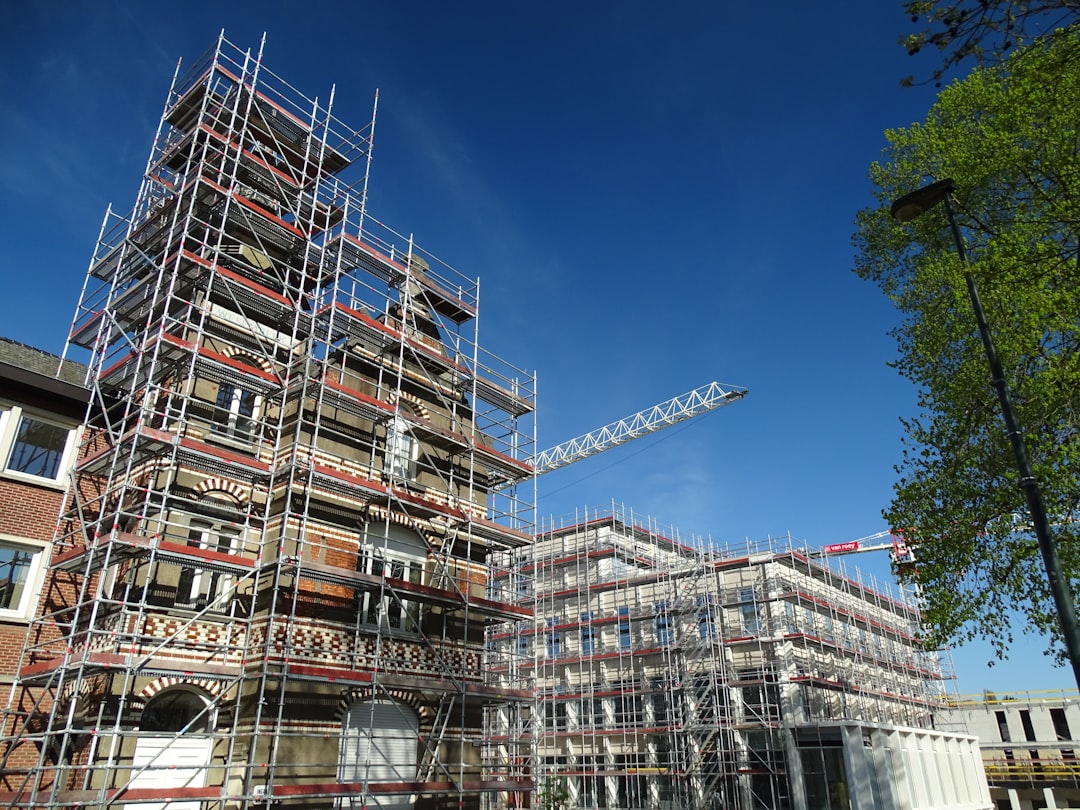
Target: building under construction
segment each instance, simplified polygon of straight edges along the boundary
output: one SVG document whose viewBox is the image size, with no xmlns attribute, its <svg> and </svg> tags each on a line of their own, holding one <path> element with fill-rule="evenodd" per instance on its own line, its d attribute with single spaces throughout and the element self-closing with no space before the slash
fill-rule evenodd
<svg viewBox="0 0 1080 810">
<path fill-rule="evenodd" d="M 496 640 L 502 652 L 532 659 L 539 696 L 538 717 L 523 729 L 504 724 L 499 738 L 516 742 L 524 731 L 536 744 L 536 778 L 541 790 L 556 797 L 564 790 L 571 807 L 781 809 L 985 808 L 991 806 L 975 738 L 932 730 L 936 713 L 944 706 L 943 667 L 937 654 L 921 650 L 915 637 L 920 616 L 911 593 L 880 587 L 783 540 L 722 549 L 696 539 L 684 540 L 675 532 L 617 506 L 541 529 L 534 545 L 522 551 L 520 575 L 533 579 L 536 621 L 504 633 Z M 496 574 L 496 581 L 513 581 L 516 573 Z"/>
<path fill-rule="evenodd" d="M 534 378 L 481 349 L 477 339 L 478 285 L 367 214 L 365 202 L 374 120 L 355 130 L 333 116 L 333 96 L 313 101 L 264 67 L 262 51 L 240 50 L 222 37 L 208 54 L 175 74 L 134 207 L 128 214 L 107 213 L 68 340 L 72 353 L 90 365 L 91 404 L 70 500 L 57 529 L 45 592 L 22 655 L 3 730 L 1 802 L 11 807 L 241 808 L 250 806 L 428 808 L 505 804 L 530 787 L 528 738 L 503 735 L 491 743 L 485 723 L 522 728 L 533 695 L 530 669 L 516 662 L 516 646 L 502 652 L 500 671 L 485 671 L 485 633 L 533 620 L 511 585 L 502 591 L 487 580 L 490 565 L 506 571 L 533 533 Z"/>
<path fill-rule="evenodd" d="M 1080 759 L 1076 756 L 1080 743 L 1080 694 L 1074 691 L 1056 692 L 1046 691 L 999 694 L 988 692 L 977 695 L 962 696 L 950 701 L 950 711 L 942 716 L 939 727 L 963 729 L 978 736 L 991 796 L 999 810 L 1038 810 L 1042 808 L 1080 807 Z"/>
</svg>

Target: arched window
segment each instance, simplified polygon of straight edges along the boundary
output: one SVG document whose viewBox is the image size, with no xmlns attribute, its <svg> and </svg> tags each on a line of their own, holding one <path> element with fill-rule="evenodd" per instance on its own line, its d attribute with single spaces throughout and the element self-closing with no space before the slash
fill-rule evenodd
<svg viewBox="0 0 1080 810">
<path fill-rule="evenodd" d="M 427 545 L 416 532 L 394 524 L 369 524 L 362 535 L 358 552 L 357 571 L 377 577 L 422 585 L 427 555 Z M 357 592 L 359 623 L 366 626 L 417 633 L 421 605 L 403 592 L 393 590 L 393 583 L 388 583 L 387 587 L 378 590 L 366 589 Z"/>
<path fill-rule="evenodd" d="M 141 715 L 139 729 L 145 732 L 206 732 L 210 727 L 209 701 L 200 694 L 190 689 L 172 688 L 158 694 L 147 703 Z"/>
<path fill-rule="evenodd" d="M 419 724 L 416 712 L 405 704 L 386 698 L 359 700 L 351 704 L 343 723 L 339 762 L 339 781 L 348 783 L 395 782 L 414 782 L 417 775 Z M 378 805 L 382 810 L 406 810 L 410 805 L 409 796 L 388 796 L 379 798 Z M 363 800 L 371 805 L 369 797 Z M 357 807 L 362 799 L 357 798 Z"/>
</svg>

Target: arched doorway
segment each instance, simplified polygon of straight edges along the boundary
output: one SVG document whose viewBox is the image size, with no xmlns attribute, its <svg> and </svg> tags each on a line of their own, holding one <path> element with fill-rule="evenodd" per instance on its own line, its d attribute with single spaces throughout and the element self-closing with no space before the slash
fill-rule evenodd
<svg viewBox="0 0 1080 810">
<path fill-rule="evenodd" d="M 204 787 L 212 751 L 213 708 L 209 698 L 200 690 L 188 687 L 174 687 L 162 691 L 148 701 L 142 712 L 132 765 L 131 788 L 181 788 Z M 199 810 L 201 803 L 197 800 L 142 803 L 127 805 L 134 810 Z"/>
<path fill-rule="evenodd" d="M 386 698 L 376 698 L 356 701 L 350 704 L 343 723 L 339 763 L 339 781 L 354 783 L 388 783 L 408 782 L 416 780 L 419 727 L 417 713 L 406 704 Z M 411 804 L 410 796 L 391 795 L 377 798 L 378 807 L 384 810 L 408 810 Z M 371 799 L 359 797 L 355 800 L 345 799 L 340 806 L 347 807 L 375 804 Z"/>
</svg>

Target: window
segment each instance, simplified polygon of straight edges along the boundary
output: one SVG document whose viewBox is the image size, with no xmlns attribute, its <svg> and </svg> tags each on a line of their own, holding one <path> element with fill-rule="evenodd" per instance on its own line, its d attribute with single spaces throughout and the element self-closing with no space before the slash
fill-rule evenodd
<svg viewBox="0 0 1080 810">
<path fill-rule="evenodd" d="M 716 634 L 716 628 L 714 616 L 712 598 L 705 596 L 697 596 L 699 636 L 703 640 L 708 640 L 714 638 Z"/>
<path fill-rule="evenodd" d="M 629 609 L 621 606 L 618 610 L 618 618 L 619 644 L 621 649 L 626 650 L 630 649 L 631 645 L 631 626 L 629 616 Z"/>
<path fill-rule="evenodd" d="M 591 613 L 585 611 L 581 616 L 580 640 L 581 646 L 581 651 L 583 655 L 591 655 L 594 650 L 594 630 L 591 624 Z"/>
<path fill-rule="evenodd" d="M 549 628 L 546 634 L 547 657 L 552 659 L 560 657 L 561 653 L 561 632 L 553 629 L 554 621 L 549 619 L 548 623 Z"/>
<path fill-rule="evenodd" d="M 568 726 L 568 713 L 566 700 L 556 700 L 554 701 L 545 701 L 545 718 L 548 728 L 552 728 L 556 730 L 565 730 Z"/>
<path fill-rule="evenodd" d="M 659 646 L 667 646 L 671 644 L 672 635 L 671 630 L 671 618 L 668 611 L 668 607 L 666 602 L 659 602 L 656 607 L 656 632 L 657 642 Z"/>
<path fill-rule="evenodd" d="M 833 620 L 830 614 L 825 614 L 823 617 L 823 628 L 822 637 L 827 641 L 834 642 Z"/>
<path fill-rule="evenodd" d="M 1023 730 L 1024 730 L 1026 741 L 1036 741 L 1037 737 L 1034 730 L 1029 710 L 1020 710 L 1019 713 Z"/>
<path fill-rule="evenodd" d="M 360 594 L 360 622 L 369 626 L 416 632 L 419 615 L 419 603 L 393 590 L 392 585 L 378 590 L 365 591 Z M 387 556 L 380 549 L 361 549 L 357 570 L 377 577 L 419 584 L 422 580 L 423 561 L 415 559 L 401 559 Z"/>
<path fill-rule="evenodd" d="M 759 624 L 757 606 L 754 589 L 751 587 L 740 588 L 738 597 L 740 604 L 740 611 L 743 635 L 752 636 L 759 634 Z"/>
<path fill-rule="evenodd" d="M 176 733 L 181 732 L 206 732 L 211 724 L 210 704 L 201 694 L 184 688 L 173 688 L 164 691 L 154 697 L 147 703 L 140 716 L 139 731 Z"/>
<path fill-rule="evenodd" d="M 1011 742 L 1011 736 L 1009 730 L 1005 711 L 998 710 L 995 713 L 1000 739 L 1004 742 Z"/>
<path fill-rule="evenodd" d="M 260 398 L 253 392 L 245 390 L 230 383 L 223 382 L 219 385 L 215 406 L 213 431 L 218 434 L 248 441 L 255 437 L 255 418 Z"/>
<path fill-rule="evenodd" d="M 75 428 L 27 411 L 18 406 L 0 407 L 0 452 L 4 461 L 4 473 L 39 481 L 63 483 L 74 457 L 77 432 Z"/>
<path fill-rule="evenodd" d="M 1050 713 L 1055 735 L 1058 741 L 1071 741 L 1072 737 L 1065 713 L 1064 708 L 1050 708 Z M 1075 760 L 1075 751 L 1071 748 L 1061 748 L 1061 755 L 1062 759 L 1070 762 Z"/>
<path fill-rule="evenodd" d="M 518 599 L 523 599 L 529 597 L 529 581 L 523 573 L 515 572 L 513 575 L 515 584 L 514 588 L 515 594 Z"/>
<path fill-rule="evenodd" d="M 181 571 L 177 586 L 176 606 L 202 610 L 208 608 L 223 610 L 230 604 L 235 577 L 222 571 L 191 566 L 184 566 Z M 187 544 L 190 548 L 235 555 L 239 547 L 239 533 L 233 529 L 209 523 L 193 522 L 190 527 Z"/>
<path fill-rule="evenodd" d="M 30 619 L 32 615 L 44 572 L 45 543 L 0 535 L 0 618 Z"/>
<path fill-rule="evenodd" d="M 359 572 L 381 578 L 380 587 L 363 589 L 357 592 L 359 621 L 361 625 L 417 633 L 421 605 L 404 592 L 395 589 L 388 579 L 418 584 L 422 583 L 428 547 L 418 535 L 401 526 L 371 526 L 363 535 L 358 553 L 357 568 Z"/>
<path fill-rule="evenodd" d="M 384 472 L 392 477 L 410 480 L 415 479 L 419 447 L 418 443 L 414 437 L 409 433 L 408 424 L 402 417 L 396 415 L 386 426 L 386 435 L 384 465 Z"/>
</svg>

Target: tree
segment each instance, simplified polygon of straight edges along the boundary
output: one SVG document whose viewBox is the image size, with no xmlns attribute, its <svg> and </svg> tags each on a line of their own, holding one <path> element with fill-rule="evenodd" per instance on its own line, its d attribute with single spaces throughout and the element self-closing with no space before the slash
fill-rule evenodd
<svg viewBox="0 0 1080 810">
<path fill-rule="evenodd" d="M 1080 18 L 1080 0 L 908 0 L 902 4 L 905 11 L 919 28 L 913 33 L 900 37 L 900 43 L 912 56 L 931 46 L 944 54 L 942 65 L 932 73 L 936 82 L 950 69 L 970 58 L 980 63 L 996 62 L 1015 45 L 1050 36 L 1075 34 Z M 910 85 L 914 78 L 909 76 L 903 82 Z"/>
<path fill-rule="evenodd" d="M 985 637 L 1005 656 L 1018 618 L 1055 637 L 1054 654 L 1064 660 L 1054 609 L 968 299 L 961 267 L 941 207 L 903 226 L 889 217 L 889 202 L 932 179 L 953 178 L 958 185 L 955 206 L 1036 475 L 1041 486 L 1063 566 L 1075 590 L 1080 567 L 1080 277 L 1080 134 L 1076 109 L 1080 100 L 1080 60 L 1071 58 L 1078 41 L 1070 35 L 1012 55 L 996 67 L 979 69 L 942 90 L 925 123 L 886 132 L 885 159 L 869 168 L 880 206 L 857 214 L 856 274 L 879 285 L 902 314 L 895 367 L 917 386 L 917 415 L 903 421 L 906 435 L 892 504 L 883 512 L 890 525 L 904 532 L 918 559 L 916 573 L 925 600 L 928 641 L 933 644 Z"/>
<path fill-rule="evenodd" d="M 545 777 L 538 790 L 537 797 L 537 805 L 540 810 L 567 810 L 570 803 L 570 794 L 564 779 L 549 776 Z"/>
</svg>

